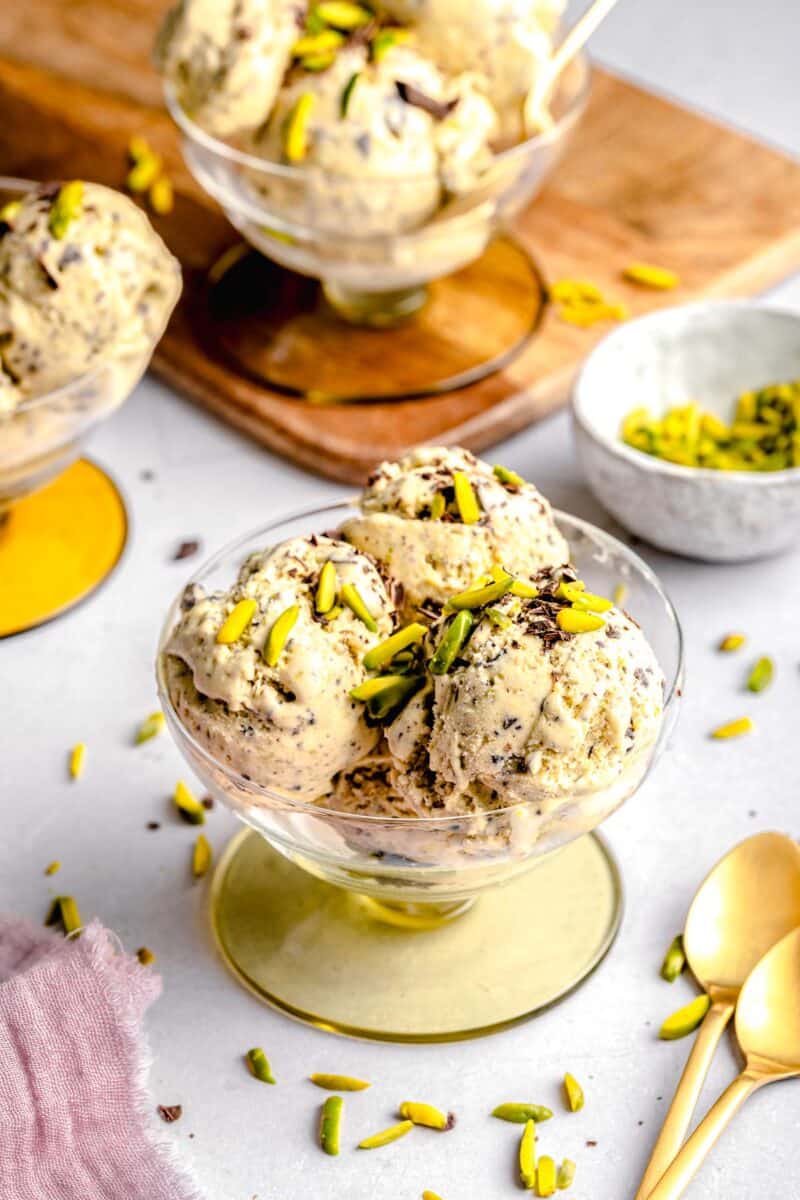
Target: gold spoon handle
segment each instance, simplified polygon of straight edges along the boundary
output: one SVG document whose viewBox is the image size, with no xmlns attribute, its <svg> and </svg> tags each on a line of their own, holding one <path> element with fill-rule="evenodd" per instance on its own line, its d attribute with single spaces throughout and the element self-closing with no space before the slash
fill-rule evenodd
<svg viewBox="0 0 800 1200">
<path fill-rule="evenodd" d="M 650 1195 L 649 1200 L 677 1200 L 681 1196 L 724 1129 L 746 1099 L 767 1080 L 744 1071 L 723 1093 L 678 1154 Z"/>
<path fill-rule="evenodd" d="M 712 1004 L 700 1028 L 658 1137 L 649 1162 L 638 1189 L 635 1200 L 646 1200 L 681 1148 L 713 1057 L 720 1039 L 734 1012 L 733 1003 L 719 1001 Z"/>
</svg>

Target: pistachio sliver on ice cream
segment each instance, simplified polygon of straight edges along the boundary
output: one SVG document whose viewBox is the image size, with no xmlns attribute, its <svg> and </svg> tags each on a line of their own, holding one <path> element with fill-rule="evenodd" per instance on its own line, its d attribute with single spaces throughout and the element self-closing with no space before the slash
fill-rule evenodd
<svg viewBox="0 0 800 1200">
<path fill-rule="evenodd" d="M 380 729 L 369 719 L 365 707 L 349 694 L 368 677 L 363 661 L 370 648 L 393 632 L 396 611 L 385 582 L 374 563 L 350 545 L 322 535 L 291 540 L 245 561 L 235 585 L 227 592 L 207 596 L 194 587 L 186 593 L 183 612 L 164 651 L 164 669 L 170 696 L 183 725 L 217 760 L 239 775 L 291 797 L 314 801 L 331 790 L 334 777 L 369 755 L 380 739 Z M 335 568 L 338 591 L 357 596 L 376 629 L 373 633 L 357 611 L 343 603 L 333 618 L 316 610 L 320 576 L 330 562 Z"/>
<path fill-rule="evenodd" d="M 570 548 L 558 530 L 548 502 L 533 485 L 508 472 L 494 469 L 463 449 L 421 447 L 397 462 L 382 464 L 372 476 L 360 500 L 361 513 L 345 522 L 341 534 L 351 543 L 377 559 L 404 590 L 406 610 L 412 617 L 431 604 L 437 609 L 486 574 L 512 563 L 516 577 L 528 580 L 543 568 L 567 563 Z"/>
</svg>

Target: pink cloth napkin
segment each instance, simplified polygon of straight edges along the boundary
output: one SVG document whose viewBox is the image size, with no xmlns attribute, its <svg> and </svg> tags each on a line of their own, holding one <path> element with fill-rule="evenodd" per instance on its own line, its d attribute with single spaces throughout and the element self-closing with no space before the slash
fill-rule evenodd
<svg viewBox="0 0 800 1200">
<path fill-rule="evenodd" d="M 160 977 L 120 951 L 112 934 L 93 921 L 78 939 L 67 939 L 19 918 L 0 916 L 0 1199 L 5 1200 L 202 1200 L 200 1191 L 176 1160 L 144 1084 L 148 1060 L 139 1026 L 145 1010 L 160 992 Z"/>
</svg>

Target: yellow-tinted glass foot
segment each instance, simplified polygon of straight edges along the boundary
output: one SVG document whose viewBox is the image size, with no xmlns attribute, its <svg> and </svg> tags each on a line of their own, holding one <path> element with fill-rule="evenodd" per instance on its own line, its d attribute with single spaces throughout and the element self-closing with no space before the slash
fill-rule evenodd
<svg viewBox="0 0 800 1200">
<path fill-rule="evenodd" d="M 213 927 L 227 966 L 256 994 L 289 1014 L 330 1031 L 392 1041 L 446 1041 L 485 1034 L 528 1017 L 566 995 L 589 974 L 609 950 L 619 926 L 622 905 L 618 871 L 605 845 L 594 835 L 581 838 L 502 887 L 486 893 L 460 914 L 440 914 L 428 924 L 388 922 L 372 903 L 310 875 L 278 854 L 260 835 L 246 830 L 232 841 L 218 868 L 212 892 Z"/>
<path fill-rule="evenodd" d="M 116 485 L 96 464 L 81 459 L 45 487 L 13 504 L 0 522 L 0 638 L 35 627 L 70 609 L 97 588 L 117 564 L 127 539 L 127 515 Z"/>
</svg>

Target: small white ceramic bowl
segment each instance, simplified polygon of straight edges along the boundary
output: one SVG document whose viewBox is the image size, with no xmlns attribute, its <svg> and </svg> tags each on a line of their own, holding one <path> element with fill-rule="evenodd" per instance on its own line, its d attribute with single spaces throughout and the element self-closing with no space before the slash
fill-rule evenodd
<svg viewBox="0 0 800 1200">
<path fill-rule="evenodd" d="M 774 554 L 800 541 L 800 468 L 763 473 L 685 467 L 658 459 L 625 445 L 619 436 L 623 417 L 634 408 L 645 406 L 658 416 L 673 406 L 695 401 L 729 423 L 736 398 L 745 391 L 800 378 L 800 314 L 773 309 L 753 301 L 711 301 L 664 309 L 627 323 L 605 338 L 587 359 L 573 390 L 573 414 L 578 453 L 590 488 L 605 507 L 625 528 L 661 549 L 704 560 L 726 562 L 743 561 Z"/>
</svg>

